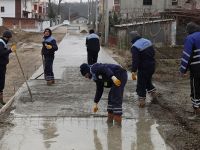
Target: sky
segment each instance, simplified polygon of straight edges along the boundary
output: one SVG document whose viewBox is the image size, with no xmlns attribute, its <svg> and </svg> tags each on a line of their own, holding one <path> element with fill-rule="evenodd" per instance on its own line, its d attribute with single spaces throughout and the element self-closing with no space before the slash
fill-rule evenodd
<svg viewBox="0 0 200 150">
<path fill-rule="evenodd" d="M 80 0 L 61 0 L 64 2 L 80 2 Z M 87 2 L 89 0 L 82 0 L 82 2 Z"/>
</svg>

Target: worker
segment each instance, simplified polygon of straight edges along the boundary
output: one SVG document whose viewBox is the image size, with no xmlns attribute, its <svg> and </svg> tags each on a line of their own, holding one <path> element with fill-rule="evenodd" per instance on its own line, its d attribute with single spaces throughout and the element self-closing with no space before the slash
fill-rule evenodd
<svg viewBox="0 0 200 150">
<path fill-rule="evenodd" d="M 52 32 L 51 29 L 47 28 L 44 31 L 43 41 L 42 43 L 43 47 L 42 48 L 42 52 L 41 52 L 42 54 L 44 70 L 44 75 L 46 82 L 47 80 L 47 85 L 51 85 L 55 83 L 53 69 L 53 64 L 55 52 L 56 50 L 57 52 L 58 48 L 56 41 L 52 36 Z"/>
<path fill-rule="evenodd" d="M 89 29 L 89 34 L 86 38 L 87 55 L 87 60 L 89 65 L 91 65 L 97 62 L 98 58 L 98 54 L 100 50 L 100 45 L 99 36 L 96 34 L 95 34 L 93 29 L 91 29 L 90 31 Z"/>
<path fill-rule="evenodd" d="M 108 103 L 107 110 L 108 114 L 107 123 L 113 123 L 117 125 L 121 126 L 122 118 L 122 110 L 123 94 L 125 85 L 127 81 L 127 71 L 120 66 L 115 64 L 108 64 L 96 63 L 92 65 L 89 65 L 85 63 L 83 63 L 80 67 L 80 71 L 82 75 L 86 78 L 91 79 L 96 83 L 96 92 L 94 100 L 94 107 L 93 111 L 96 112 L 98 109 L 98 104 L 100 100 L 103 93 L 104 87 L 106 88 L 110 88 L 110 91 L 108 97 Z"/>
<path fill-rule="evenodd" d="M 190 83 L 191 95 L 190 93 L 192 104 L 195 114 L 200 114 L 200 26 L 197 24 L 193 22 L 189 22 L 186 27 L 186 30 L 188 34 L 184 42 L 184 47 L 182 55 L 181 63 L 180 68 L 180 72 L 181 76 L 185 76 L 186 75 L 188 70 L 190 71 Z"/>
<path fill-rule="evenodd" d="M 137 31 L 132 31 L 131 33 L 130 31 L 131 40 L 132 48 L 131 46 L 132 60 L 132 79 L 135 80 L 137 79 L 137 85 L 136 90 L 138 97 L 138 104 L 140 108 L 141 108 L 145 107 L 146 99 L 146 92 L 148 92 L 150 94 L 152 103 L 156 103 L 157 102 L 157 98 L 156 89 L 152 83 L 152 77 L 155 71 L 155 60 L 154 55 L 155 57 L 155 51 L 152 42 L 149 40 L 141 37 Z"/>
<path fill-rule="evenodd" d="M 5 32 L 4 30 L 2 37 L 0 39 L 0 103 L 3 105 L 5 105 L 5 103 L 3 99 L 3 92 L 5 85 L 5 78 L 7 65 L 9 62 L 9 54 L 13 52 L 16 52 L 16 44 L 14 44 L 10 47 L 12 48 L 8 48 L 8 43 L 11 39 L 12 38 L 12 34 L 10 30 L 6 30 Z"/>
</svg>

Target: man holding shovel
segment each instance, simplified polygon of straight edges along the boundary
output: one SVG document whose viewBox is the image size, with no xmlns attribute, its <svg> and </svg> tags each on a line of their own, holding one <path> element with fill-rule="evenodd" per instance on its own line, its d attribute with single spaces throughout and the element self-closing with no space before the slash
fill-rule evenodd
<svg viewBox="0 0 200 150">
<path fill-rule="evenodd" d="M 7 30 L 3 32 L 3 36 L 0 39 L 0 102 L 3 106 L 5 103 L 3 100 L 3 90 L 5 85 L 5 81 L 6 67 L 9 62 L 9 54 L 13 52 L 16 52 L 16 45 L 12 45 L 10 49 L 8 48 L 7 44 L 10 40 L 12 38 L 12 34 L 11 31 Z"/>
</svg>

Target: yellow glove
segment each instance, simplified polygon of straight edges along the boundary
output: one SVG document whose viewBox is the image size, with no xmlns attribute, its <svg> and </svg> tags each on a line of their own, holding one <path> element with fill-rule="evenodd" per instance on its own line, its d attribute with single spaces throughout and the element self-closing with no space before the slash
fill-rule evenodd
<svg viewBox="0 0 200 150">
<path fill-rule="evenodd" d="M 135 72 L 132 72 L 132 80 L 137 80 L 137 76 Z"/>
<path fill-rule="evenodd" d="M 111 77 L 113 78 L 111 78 L 113 82 L 116 86 L 120 86 L 121 85 L 121 81 L 114 76 Z"/>
<path fill-rule="evenodd" d="M 46 48 L 48 49 L 52 49 L 52 46 L 47 44 L 45 44 Z"/>
<path fill-rule="evenodd" d="M 98 106 L 96 102 L 93 107 L 93 111 L 95 114 L 98 110 Z"/>
<path fill-rule="evenodd" d="M 16 52 L 16 44 L 12 44 L 11 49 L 12 52 Z"/>
</svg>

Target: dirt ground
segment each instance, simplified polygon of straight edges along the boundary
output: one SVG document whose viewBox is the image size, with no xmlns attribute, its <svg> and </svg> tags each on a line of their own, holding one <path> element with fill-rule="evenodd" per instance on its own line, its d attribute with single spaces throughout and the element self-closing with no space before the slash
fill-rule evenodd
<svg viewBox="0 0 200 150">
<path fill-rule="evenodd" d="M 40 67 L 42 63 L 41 50 L 42 45 L 41 43 L 43 39 L 43 33 L 28 32 L 16 30 L 17 31 L 13 31 L 13 37 L 11 41 L 8 43 L 12 44 L 14 42 L 18 43 L 17 44 L 17 54 L 19 58 L 19 60 L 21 64 L 25 75 L 27 79 Z M 10 53 L 10 61 L 8 65 L 7 64 L 6 82 L 4 92 L 4 100 L 7 101 L 11 98 L 18 89 L 24 82 L 24 79 L 22 75 L 18 62 L 14 53 Z M 67 31 L 62 29 L 58 28 L 59 29 L 53 30 L 53 37 L 55 37 L 58 45 L 64 36 Z M 4 29 L 6 28 L 1 27 L 0 30 L 1 34 Z M 62 32 L 65 31 L 66 31 L 66 32 Z"/>
<path fill-rule="evenodd" d="M 200 141 L 199 137 L 200 131 L 200 117 L 193 118 L 193 111 L 191 105 L 190 97 L 189 76 L 185 78 L 181 78 L 178 73 L 178 71 L 182 49 L 182 47 L 166 47 L 164 48 L 156 48 L 156 55 L 157 67 L 153 79 L 159 93 L 158 101 L 159 101 L 158 105 L 153 105 L 149 107 L 149 110 L 152 115 L 159 120 L 160 120 L 159 124 L 162 124 L 162 120 L 168 120 L 169 127 L 163 136 L 167 141 L 174 143 L 172 146 L 174 149 L 195 150 L 199 149 L 200 145 Z M 17 42 L 17 52 L 23 67 L 27 80 L 42 63 L 40 53 L 41 49 L 42 33 L 29 33 L 18 31 L 14 31 L 14 39 L 13 41 Z M 24 82 L 18 63 L 14 54 L 10 54 L 10 62 L 7 67 L 6 84 L 4 92 L 6 102 Z M 113 56 L 113 58 L 117 61 L 126 69 L 130 70 L 131 64 L 131 56 L 130 51 L 118 51 L 112 47 L 110 50 L 106 50 Z M 61 33 L 59 28 L 53 31 L 53 35 L 59 43 L 64 36 L 63 29 Z M 160 130 L 164 130 L 166 128 L 159 126 Z M 164 124 L 166 125 L 166 121 Z"/>
</svg>

